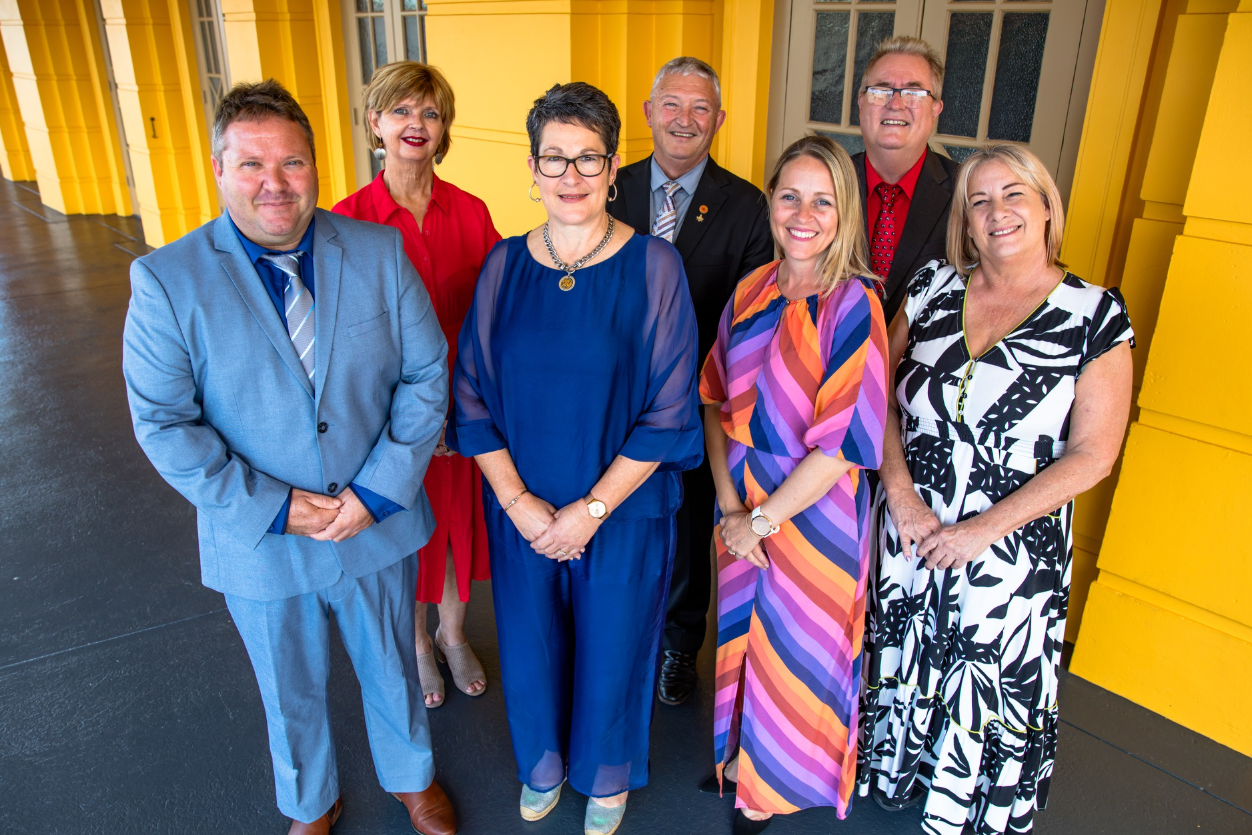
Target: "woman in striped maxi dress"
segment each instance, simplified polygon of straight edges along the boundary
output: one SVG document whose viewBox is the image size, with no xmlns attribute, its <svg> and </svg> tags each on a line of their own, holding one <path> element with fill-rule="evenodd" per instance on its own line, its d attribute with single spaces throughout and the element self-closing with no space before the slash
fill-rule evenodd
<svg viewBox="0 0 1252 835">
<path fill-rule="evenodd" d="M 870 497 L 865 470 L 879 467 L 886 405 L 886 333 L 875 280 L 867 277 L 861 206 L 854 169 L 844 149 L 825 137 L 805 137 L 784 151 L 769 182 L 771 229 L 784 257 L 742 279 L 725 311 L 701 383 L 708 451 L 717 489 L 718 641 L 714 742 L 718 774 L 704 788 L 736 792 L 735 833 L 761 832 L 772 816 L 815 806 L 834 806 L 840 819 L 846 816 L 855 781 L 858 697 L 865 596 L 869 559 Z"/>
</svg>

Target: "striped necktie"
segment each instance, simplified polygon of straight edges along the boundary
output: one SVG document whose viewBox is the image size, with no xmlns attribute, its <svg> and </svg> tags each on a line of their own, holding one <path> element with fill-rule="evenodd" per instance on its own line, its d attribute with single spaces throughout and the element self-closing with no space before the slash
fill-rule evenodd
<svg viewBox="0 0 1252 835">
<path fill-rule="evenodd" d="M 284 307 L 288 333 L 311 383 L 314 376 L 314 301 L 300 277 L 299 258 L 304 252 L 296 251 L 292 253 L 265 253 L 260 256 L 287 276 L 284 292 Z"/>
<path fill-rule="evenodd" d="M 651 235 L 663 238 L 672 244 L 677 224 L 677 212 L 673 197 L 679 186 L 678 181 L 667 181 L 663 186 L 665 194 L 664 199 L 655 219 Z"/>
</svg>

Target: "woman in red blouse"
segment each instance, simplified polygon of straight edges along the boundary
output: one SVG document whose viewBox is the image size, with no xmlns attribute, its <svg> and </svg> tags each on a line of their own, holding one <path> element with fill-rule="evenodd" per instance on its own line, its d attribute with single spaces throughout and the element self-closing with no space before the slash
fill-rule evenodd
<svg viewBox="0 0 1252 835">
<path fill-rule="evenodd" d="M 393 226 L 402 233 L 405 251 L 423 280 L 448 343 L 449 368 L 455 367 L 458 335 L 474 295 L 476 281 L 487 254 L 499 238 L 484 202 L 435 176 L 433 166 L 444 158 L 451 143 L 449 130 L 454 118 L 454 93 L 443 75 L 434 67 L 406 60 L 377 69 L 365 93 L 372 147 L 385 150 L 385 169 L 369 184 L 336 205 L 333 211 L 350 217 Z M 415 627 L 418 668 L 427 707 L 438 707 L 444 700 L 444 683 L 434 656 L 448 662 L 456 687 L 472 697 L 485 692 L 485 673 L 466 641 L 463 629 L 472 580 L 490 579 L 479 470 L 473 460 L 453 454 L 440 440 L 423 482 L 437 522 L 432 538 L 421 551 Z M 440 624 L 432 641 L 426 630 L 426 604 L 437 603 Z"/>
</svg>

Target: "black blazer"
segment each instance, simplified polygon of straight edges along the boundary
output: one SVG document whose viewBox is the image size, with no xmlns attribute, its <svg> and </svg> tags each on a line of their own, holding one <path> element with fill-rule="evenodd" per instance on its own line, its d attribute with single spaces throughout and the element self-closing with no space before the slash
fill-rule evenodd
<svg viewBox="0 0 1252 835">
<path fill-rule="evenodd" d="M 722 168 L 710 157 L 695 191 L 687 205 L 675 244 L 682 258 L 697 318 L 701 363 L 714 343 L 721 315 L 739 280 L 758 267 L 774 260 L 774 246 L 769 226 L 766 201 L 761 191 L 750 183 Z M 642 234 L 648 234 L 651 226 L 651 161 L 650 157 L 619 169 L 616 182 L 619 191 L 616 200 L 607 203 L 610 214 Z"/>
<path fill-rule="evenodd" d="M 946 234 L 958 163 L 930 149 L 926 155 L 886 283 L 883 303 L 884 317 L 889 325 L 906 297 L 909 280 L 926 263 L 935 259 L 946 259 Z M 866 213 L 866 237 L 872 239 L 875 218 L 868 217 L 867 182 L 865 155 L 863 151 L 851 157 L 858 179 L 863 208 Z"/>
</svg>

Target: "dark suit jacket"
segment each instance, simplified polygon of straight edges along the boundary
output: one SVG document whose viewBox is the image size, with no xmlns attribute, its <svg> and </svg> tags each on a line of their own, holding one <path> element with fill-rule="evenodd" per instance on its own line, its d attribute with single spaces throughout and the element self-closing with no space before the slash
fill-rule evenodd
<svg viewBox="0 0 1252 835">
<path fill-rule="evenodd" d="M 927 153 L 915 190 L 887 280 L 883 303 L 884 316 L 888 325 L 906 297 L 909 279 L 926 263 L 935 259 L 945 259 L 947 227 L 958 163 L 932 150 Z M 866 236 L 872 241 L 874 218 L 868 217 L 867 182 L 865 154 L 861 152 L 851 157 L 857 174 L 862 202 L 866 216 Z"/>
<path fill-rule="evenodd" d="M 711 157 L 687 207 L 675 244 L 682 258 L 697 318 L 701 364 L 715 341 L 720 317 L 739 280 L 753 270 L 774 259 L 774 246 L 769 226 L 766 201 L 759 188 L 718 166 Z M 619 191 L 618 198 L 607 205 L 610 213 L 642 234 L 648 234 L 650 229 L 651 156 L 620 169 L 616 181 Z M 707 212 L 700 213 L 701 206 L 707 207 Z"/>
</svg>

